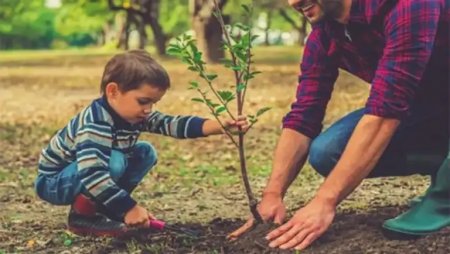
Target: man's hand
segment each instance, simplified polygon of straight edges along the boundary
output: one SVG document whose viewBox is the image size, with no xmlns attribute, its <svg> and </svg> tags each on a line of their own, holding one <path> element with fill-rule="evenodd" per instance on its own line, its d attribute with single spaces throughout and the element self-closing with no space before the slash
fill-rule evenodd
<svg viewBox="0 0 450 254">
<path fill-rule="evenodd" d="M 335 216 L 335 206 L 327 201 L 315 198 L 304 207 L 297 211 L 293 217 L 286 223 L 268 234 L 266 238 L 270 241 L 269 246 L 273 248 L 278 247 L 282 249 L 291 249 L 302 250 L 306 248 L 329 228 Z"/>
<path fill-rule="evenodd" d="M 285 218 L 286 214 L 286 210 L 283 202 L 281 194 L 269 193 L 265 193 L 261 201 L 258 205 L 257 209 L 259 213 L 264 221 L 269 221 L 273 220 L 277 224 L 281 224 Z M 233 240 L 235 239 L 252 228 L 255 222 L 254 218 L 252 216 L 245 224 L 227 236 L 227 238 Z"/>
<path fill-rule="evenodd" d="M 155 217 L 151 214 L 144 208 L 138 205 L 136 205 L 126 213 L 124 220 L 125 224 L 129 226 L 136 227 L 145 227 L 149 224 L 149 220 L 151 219 L 155 219 Z"/>
</svg>

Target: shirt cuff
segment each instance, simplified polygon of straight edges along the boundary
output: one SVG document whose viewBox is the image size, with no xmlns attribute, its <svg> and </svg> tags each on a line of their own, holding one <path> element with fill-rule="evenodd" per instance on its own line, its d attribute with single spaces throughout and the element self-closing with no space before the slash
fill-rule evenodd
<svg viewBox="0 0 450 254">
<path fill-rule="evenodd" d="M 312 139 L 316 138 L 320 132 L 321 131 L 314 131 L 308 128 L 305 128 L 305 126 L 288 122 L 284 122 L 282 128 L 285 129 L 291 129 L 296 131 Z"/>
<path fill-rule="evenodd" d="M 186 137 L 190 138 L 205 137 L 204 133 L 203 132 L 203 124 L 207 120 L 199 117 L 194 117 L 190 120 L 189 124 Z"/>
<path fill-rule="evenodd" d="M 405 111 L 391 110 L 387 109 L 389 108 L 379 106 L 367 105 L 366 106 L 364 112 L 365 114 L 370 115 L 379 116 L 379 117 L 396 119 L 401 120 L 409 115 L 409 111 L 403 110 Z"/>
</svg>

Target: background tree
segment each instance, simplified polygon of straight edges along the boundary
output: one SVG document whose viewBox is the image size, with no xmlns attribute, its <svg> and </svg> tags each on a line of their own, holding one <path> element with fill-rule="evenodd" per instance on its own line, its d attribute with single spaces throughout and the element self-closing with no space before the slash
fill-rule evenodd
<svg viewBox="0 0 450 254">
<path fill-rule="evenodd" d="M 146 25 L 150 25 L 153 35 L 155 46 L 159 55 L 165 55 L 166 43 L 168 36 L 163 32 L 161 24 L 159 22 L 160 4 L 160 0 L 124 0 L 118 1 L 112 0 L 108 0 L 109 8 L 114 11 L 119 11 L 121 10 L 126 12 L 126 20 L 123 28 L 122 29 L 123 35 L 120 36 L 119 46 L 124 46 L 125 49 L 128 49 L 128 42 L 129 34 L 131 31 L 131 26 L 134 25 L 139 34 L 140 39 L 139 48 L 143 49 L 145 47 L 147 40 Z"/>
<path fill-rule="evenodd" d="M 224 51 L 222 47 L 222 29 L 219 23 L 213 14 L 214 10 L 214 0 L 194 0 L 189 0 L 189 7 L 192 23 L 192 27 L 195 32 L 195 34 L 199 49 L 203 52 L 205 61 L 210 63 L 219 62 L 224 56 Z M 228 0 L 216 0 L 221 11 Z M 224 20 L 228 20 L 226 16 Z"/>
<path fill-rule="evenodd" d="M 291 24 L 294 29 L 298 32 L 299 36 L 298 40 L 301 46 L 304 46 L 306 37 L 307 37 L 307 28 L 308 22 L 307 24 L 307 19 L 304 15 L 300 15 L 297 13 L 290 14 L 288 10 L 287 10 L 283 8 L 279 9 L 279 14 L 290 24 Z"/>
</svg>

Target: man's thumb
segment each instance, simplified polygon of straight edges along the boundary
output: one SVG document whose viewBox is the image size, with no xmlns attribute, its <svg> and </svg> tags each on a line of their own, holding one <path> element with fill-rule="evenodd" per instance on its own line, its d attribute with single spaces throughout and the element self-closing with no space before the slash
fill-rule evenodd
<svg viewBox="0 0 450 254">
<path fill-rule="evenodd" d="M 274 217 L 274 223 L 277 224 L 282 224 L 285 216 L 283 212 L 277 212 Z"/>
</svg>

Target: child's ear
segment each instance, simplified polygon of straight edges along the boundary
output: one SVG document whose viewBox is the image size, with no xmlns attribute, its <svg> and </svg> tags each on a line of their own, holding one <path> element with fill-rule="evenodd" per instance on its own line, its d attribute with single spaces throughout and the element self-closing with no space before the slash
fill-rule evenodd
<svg viewBox="0 0 450 254">
<path fill-rule="evenodd" d="M 118 84 L 114 82 L 110 82 L 112 83 L 108 83 L 106 86 L 105 92 L 107 97 L 110 98 L 116 98 L 119 93 L 120 92 Z"/>
</svg>

